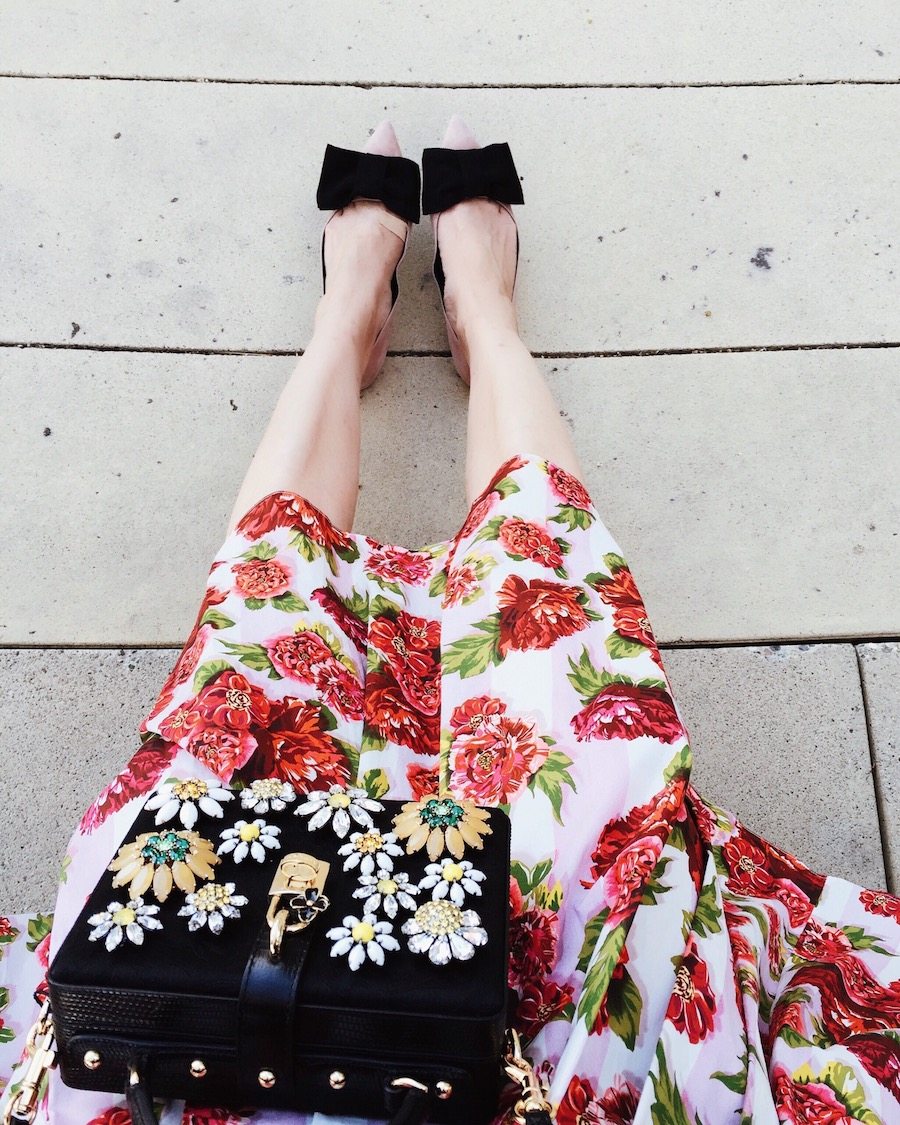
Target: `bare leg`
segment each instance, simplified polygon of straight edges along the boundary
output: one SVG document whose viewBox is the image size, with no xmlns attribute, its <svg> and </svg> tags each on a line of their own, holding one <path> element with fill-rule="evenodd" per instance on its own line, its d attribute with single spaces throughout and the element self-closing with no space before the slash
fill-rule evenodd
<svg viewBox="0 0 900 1125">
<path fill-rule="evenodd" d="M 569 432 L 539 367 L 519 335 L 517 317 L 511 298 L 515 266 L 516 230 L 508 211 L 488 199 L 469 199 L 443 212 L 439 228 L 440 251 L 446 277 L 444 303 L 466 350 L 471 369 L 467 438 L 466 491 L 470 503 L 487 484 L 501 461 L 518 452 L 531 452 L 544 456 L 580 478 L 583 474 Z M 477 147 L 477 140 L 462 120 L 454 116 L 442 143 L 449 147 Z"/>
<path fill-rule="evenodd" d="M 281 489 L 298 492 L 322 510 L 342 529 L 351 530 L 358 495 L 360 450 L 360 383 L 371 345 L 390 308 L 389 279 L 403 248 L 400 238 L 377 222 L 383 206 L 375 201 L 357 201 L 344 208 L 328 227 L 325 240 L 327 287 L 316 309 L 313 335 L 283 390 L 238 492 L 228 524 L 229 533 L 245 512 L 264 495 Z M 400 153 L 393 130 L 382 122 L 366 147 L 390 155 Z"/>
</svg>

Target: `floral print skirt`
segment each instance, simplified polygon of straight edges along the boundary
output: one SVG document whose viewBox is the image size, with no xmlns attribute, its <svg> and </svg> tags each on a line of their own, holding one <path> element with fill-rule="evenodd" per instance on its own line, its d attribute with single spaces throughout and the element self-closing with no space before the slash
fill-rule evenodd
<svg viewBox="0 0 900 1125">
<path fill-rule="evenodd" d="M 691 748 L 633 575 L 582 482 L 542 456 L 522 452 L 501 464 L 454 537 L 411 550 L 338 529 L 324 513 L 294 491 L 273 492 L 251 506 L 215 556 L 194 627 L 139 733 L 140 747 L 85 813 L 69 844 L 55 916 L 0 919 L 0 1070 L 12 1083 L 47 965 L 90 890 L 124 839 L 143 799 L 165 778 L 195 776 L 232 782 L 277 776 L 303 792 L 354 782 L 376 795 L 404 799 L 442 791 L 508 809 L 512 824 L 510 983 L 520 995 L 517 1025 L 550 1090 L 559 1125 L 638 1122 L 647 1125 L 900 1123 L 900 898 L 815 872 L 704 799 L 691 787 Z M 121 1097 L 68 1090 L 54 1072 L 38 1120 L 56 1125 L 127 1125 Z M 169 1103 L 159 1109 L 165 1123 L 312 1121 L 326 1125 L 334 1118 Z M 512 1120 L 503 1104 L 496 1121 Z"/>
</svg>

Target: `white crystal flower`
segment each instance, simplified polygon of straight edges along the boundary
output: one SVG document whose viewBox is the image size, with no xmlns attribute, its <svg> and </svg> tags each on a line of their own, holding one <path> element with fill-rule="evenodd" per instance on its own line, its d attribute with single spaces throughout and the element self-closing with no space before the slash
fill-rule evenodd
<svg viewBox="0 0 900 1125">
<path fill-rule="evenodd" d="M 155 819 L 157 826 L 168 822 L 177 816 L 182 826 L 187 829 L 192 829 L 196 823 L 200 810 L 210 816 L 219 818 L 223 816 L 222 803 L 233 800 L 233 793 L 222 787 L 197 778 L 187 778 L 170 784 L 166 784 L 146 802 L 146 808 L 158 810 Z"/>
<path fill-rule="evenodd" d="M 417 905 L 413 896 L 419 892 L 418 884 L 411 883 L 407 873 L 380 870 L 375 874 L 362 874 L 359 879 L 359 886 L 353 893 L 353 897 L 365 899 L 363 909 L 366 914 L 373 914 L 382 907 L 389 918 L 395 919 L 400 905 L 409 910 L 415 910 Z"/>
<path fill-rule="evenodd" d="M 281 845 L 278 839 L 281 829 L 276 826 L 270 826 L 263 819 L 259 818 L 251 822 L 240 820 L 236 822 L 234 828 L 224 829 L 220 835 L 222 842 L 216 851 L 218 855 L 231 853 L 232 857 L 236 863 L 240 863 L 248 854 L 256 861 L 262 863 L 266 856 L 266 849 L 280 849 Z"/>
<path fill-rule="evenodd" d="M 155 917 L 160 908 L 156 905 L 145 905 L 143 898 L 137 897 L 124 904 L 116 901 L 109 903 L 106 910 L 97 913 L 88 918 L 88 924 L 94 927 L 89 936 L 89 940 L 96 941 L 105 937 L 105 946 L 108 951 L 115 949 L 126 939 L 137 946 L 143 944 L 145 930 L 155 930 L 162 929 L 162 923 Z"/>
<path fill-rule="evenodd" d="M 333 785 L 326 791 L 316 791 L 308 794 L 306 801 L 297 807 L 294 814 L 309 817 L 309 830 L 315 830 L 330 822 L 337 836 L 342 838 L 346 836 L 353 821 L 365 828 L 372 828 L 373 822 L 370 813 L 384 810 L 382 803 L 369 797 L 363 789 Z"/>
<path fill-rule="evenodd" d="M 344 857 L 343 871 L 350 871 L 359 866 L 361 874 L 371 875 L 376 869 L 388 871 L 393 870 L 393 857 L 403 855 L 403 849 L 397 842 L 394 833 L 381 833 L 373 827 L 365 832 L 356 832 L 351 835 L 348 842 L 342 845 L 338 850 L 338 854 Z"/>
<path fill-rule="evenodd" d="M 480 925 L 480 917 L 475 911 L 469 910 L 464 911 L 446 899 L 428 901 L 418 908 L 414 916 L 406 921 L 400 929 L 409 937 L 408 948 L 415 953 L 427 954 L 435 965 L 446 965 L 451 959 L 468 960 L 473 956 L 475 947 L 484 945 L 488 939 L 487 931 Z"/>
<path fill-rule="evenodd" d="M 278 778 L 256 779 L 242 790 L 240 796 L 242 809 L 261 814 L 271 811 L 281 811 L 289 804 L 296 800 L 296 792 L 291 784 Z"/>
<path fill-rule="evenodd" d="M 342 926 L 331 928 L 325 936 L 334 943 L 331 950 L 331 957 L 339 957 L 347 955 L 350 968 L 355 971 L 368 959 L 379 965 L 384 964 L 384 950 L 394 951 L 399 949 L 399 942 L 392 935 L 393 925 L 389 922 L 378 922 L 373 914 L 365 913 L 361 919 L 351 915 L 343 917 Z"/>
<path fill-rule="evenodd" d="M 214 934 L 220 934 L 225 919 L 240 918 L 240 912 L 238 908 L 247 904 L 248 900 L 246 896 L 235 894 L 235 884 L 231 882 L 223 884 L 208 882 L 194 892 L 186 895 L 186 904 L 178 911 L 178 917 L 189 917 L 188 928 L 191 933 L 207 925 Z"/>
<path fill-rule="evenodd" d="M 472 862 L 468 860 L 458 861 L 448 858 L 440 862 L 428 864 L 425 869 L 426 875 L 419 881 L 419 889 L 430 890 L 432 900 L 448 899 L 460 908 L 464 904 L 466 893 L 480 896 L 482 892 L 479 883 L 485 879 L 485 874 L 480 870 L 475 868 Z"/>
</svg>

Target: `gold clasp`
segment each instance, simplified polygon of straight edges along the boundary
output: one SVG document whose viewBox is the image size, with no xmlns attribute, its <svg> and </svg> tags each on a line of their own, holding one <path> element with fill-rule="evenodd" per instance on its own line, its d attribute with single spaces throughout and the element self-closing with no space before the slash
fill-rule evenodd
<svg viewBox="0 0 900 1125">
<path fill-rule="evenodd" d="M 26 1048 L 28 1063 L 23 1077 L 16 1092 L 11 1097 L 3 1114 L 3 1125 L 10 1125 L 14 1118 L 30 1122 L 34 1121 L 44 1082 L 49 1071 L 55 1065 L 57 1053 L 54 1030 L 50 1013 L 49 999 L 43 1004 L 38 1018 L 30 1030 L 26 1042 Z"/>
<path fill-rule="evenodd" d="M 270 930 L 269 948 L 273 958 L 279 956 L 284 934 L 304 929 L 323 911 L 329 906 L 329 899 L 322 893 L 330 868 L 330 864 L 305 853 L 289 853 L 282 858 L 271 885 L 269 893 L 270 901 L 266 917 Z"/>
<path fill-rule="evenodd" d="M 511 1028 L 507 1030 L 507 1048 L 505 1056 L 505 1071 L 510 1078 L 521 1086 L 522 1096 L 514 1106 L 515 1120 L 518 1125 L 524 1125 L 526 1111 L 543 1111 L 552 1115 L 552 1105 L 548 1099 L 548 1088 L 540 1079 L 531 1063 L 525 1058 L 522 1052 L 520 1037 L 515 1029 Z"/>
</svg>

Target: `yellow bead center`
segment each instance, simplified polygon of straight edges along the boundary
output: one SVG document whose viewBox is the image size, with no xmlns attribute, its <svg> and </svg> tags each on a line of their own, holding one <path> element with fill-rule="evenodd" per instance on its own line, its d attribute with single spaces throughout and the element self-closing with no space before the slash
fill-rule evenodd
<svg viewBox="0 0 900 1125">
<path fill-rule="evenodd" d="M 328 799 L 328 804 L 333 808 L 345 809 L 350 805 L 351 801 L 350 797 L 343 793 L 332 794 Z"/>
<path fill-rule="evenodd" d="M 464 868 L 459 864 L 450 862 L 444 865 L 441 873 L 444 880 L 451 883 L 459 881 L 464 876 Z"/>
<path fill-rule="evenodd" d="M 397 885 L 396 881 L 390 878 L 383 878 L 378 881 L 376 885 L 379 892 L 384 895 L 390 895 L 395 893 L 397 889 Z"/>
<path fill-rule="evenodd" d="M 134 922 L 136 917 L 135 911 L 127 906 L 115 912 L 112 916 L 112 920 L 114 924 L 124 927 Z"/>
<path fill-rule="evenodd" d="M 367 832 L 359 837 L 354 844 L 355 850 L 363 854 L 372 854 L 378 851 L 382 847 L 383 839 L 380 833 L 376 832 Z"/>
<path fill-rule="evenodd" d="M 187 779 L 175 783 L 172 788 L 175 796 L 184 801 L 192 800 L 196 800 L 208 793 L 208 787 L 206 782 L 196 779 Z"/>
<path fill-rule="evenodd" d="M 259 838 L 260 833 L 260 829 L 256 824 L 248 823 L 240 828 L 239 833 L 241 840 L 245 842 L 250 842 Z"/>
<path fill-rule="evenodd" d="M 367 943 L 373 939 L 375 934 L 374 928 L 370 923 L 364 922 L 360 922 L 352 927 L 351 935 L 355 942 Z"/>
</svg>

